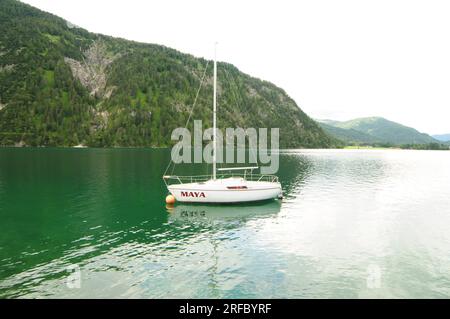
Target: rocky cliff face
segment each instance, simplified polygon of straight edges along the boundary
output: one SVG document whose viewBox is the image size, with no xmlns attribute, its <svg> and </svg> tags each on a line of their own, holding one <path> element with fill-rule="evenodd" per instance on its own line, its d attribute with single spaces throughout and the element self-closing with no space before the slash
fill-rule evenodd
<svg viewBox="0 0 450 319">
<path fill-rule="evenodd" d="M 88 49 L 84 51 L 82 56 L 83 58 L 81 62 L 74 59 L 66 57 L 64 59 L 66 63 L 70 66 L 73 76 L 80 81 L 81 84 L 88 90 L 90 95 L 94 95 L 103 98 L 109 98 L 114 88 L 112 87 L 107 87 L 107 74 L 108 68 L 113 61 L 121 55 L 117 54 L 113 56 L 109 56 L 105 44 L 102 40 L 95 40 Z"/>
</svg>

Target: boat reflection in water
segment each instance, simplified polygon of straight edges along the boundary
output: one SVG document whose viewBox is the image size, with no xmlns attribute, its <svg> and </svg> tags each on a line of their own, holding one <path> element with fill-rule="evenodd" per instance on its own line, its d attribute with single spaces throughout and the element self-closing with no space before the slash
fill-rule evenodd
<svg viewBox="0 0 450 319">
<path fill-rule="evenodd" d="M 281 201 L 277 200 L 274 200 L 262 203 L 232 205 L 213 205 L 177 204 L 171 207 L 166 207 L 169 214 L 169 220 L 176 221 L 212 221 L 219 220 L 242 219 L 261 217 L 266 217 L 280 212 L 281 205 Z"/>
</svg>

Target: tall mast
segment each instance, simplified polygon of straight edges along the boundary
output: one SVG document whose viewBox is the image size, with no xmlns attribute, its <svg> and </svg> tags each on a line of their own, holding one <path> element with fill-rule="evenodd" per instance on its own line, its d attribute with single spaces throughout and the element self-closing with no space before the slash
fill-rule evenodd
<svg viewBox="0 0 450 319">
<path fill-rule="evenodd" d="M 214 66 L 213 95 L 213 178 L 215 181 L 216 177 L 216 149 L 217 145 L 216 136 L 216 119 L 217 97 L 217 68 L 216 53 L 217 43 L 215 43 L 214 52 Z"/>
</svg>

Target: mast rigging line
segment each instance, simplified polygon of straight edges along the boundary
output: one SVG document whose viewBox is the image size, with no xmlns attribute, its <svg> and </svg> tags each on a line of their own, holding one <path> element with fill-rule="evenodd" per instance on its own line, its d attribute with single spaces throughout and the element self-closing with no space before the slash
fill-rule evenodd
<svg viewBox="0 0 450 319">
<path fill-rule="evenodd" d="M 243 113 L 244 111 L 241 107 L 241 105 L 244 105 L 238 102 L 238 96 L 240 101 L 244 103 L 244 101 L 239 91 L 238 90 L 238 86 L 233 76 L 229 74 L 226 68 L 224 66 L 223 70 L 225 75 L 230 85 L 231 92 L 232 92 L 231 96 L 235 99 L 235 103 L 239 111 Z M 250 156 L 253 156 L 255 160 L 257 165 L 258 163 L 256 150 L 253 149 L 249 147 L 249 162 L 251 162 L 251 160 Z"/>
<path fill-rule="evenodd" d="M 238 86 L 233 76 L 229 74 L 226 68 L 223 69 L 225 76 L 229 83 L 232 94 L 231 95 L 238 109 L 242 112 L 245 111 L 241 107 L 241 105 L 239 101 L 244 102 L 242 97 L 238 90 Z M 198 88 L 196 94 L 193 104 L 188 117 L 185 124 L 184 128 L 187 128 L 191 118 L 197 102 L 201 88 L 202 88 L 210 61 L 208 59 Z M 172 169 L 170 174 L 172 175 L 174 171 L 176 164 L 170 159 L 169 163 L 166 168 L 164 172 L 164 177 L 172 164 L 173 163 Z M 216 145 L 214 145 L 213 173 L 213 179 L 215 179 L 216 163 Z M 249 156 L 252 156 L 258 165 L 256 149 L 249 148 Z M 214 57 L 214 68 L 213 73 L 217 72 L 216 59 L 216 51 Z M 213 143 L 216 143 L 216 132 L 214 128 L 214 134 Z M 214 93 L 213 99 L 217 99 L 216 92 Z M 219 167 L 223 167 L 223 165 L 219 163 Z M 212 113 L 216 112 L 215 107 Z M 212 103 L 214 104 L 217 103 L 217 100 Z M 209 167 L 210 163 L 207 163 L 207 167 Z M 217 75 L 212 74 L 217 78 Z"/>
<path fill-rule="evenodd" d="M 208 67 L 210 61 L 208 59 L 201 79 L 199 87 L 197 90 L 195 98 L 193 104 L 186 122 L 184 128 L 187 128 L 187 124 L 188 125 L 193 113 L 194 109 L 196 105 L 197 100 L 199 96 L 199 93 L 203 84 L 206 74 Z M 172 165 L 172 159 L 170 159 L 169 163 L 166 168 L 164 172 L 164 175 L 166 175 L 168 170 L 169 170 L 171 163 Z M 174 164 L 171 171 L 171 176 L 173 172 L 176 164 L 177 163 L 173 163 Z"/>
</svg>

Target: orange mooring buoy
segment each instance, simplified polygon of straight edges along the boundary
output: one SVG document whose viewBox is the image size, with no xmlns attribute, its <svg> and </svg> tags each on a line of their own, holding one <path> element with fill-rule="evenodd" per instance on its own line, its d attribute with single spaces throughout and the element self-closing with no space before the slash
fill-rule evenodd
<svg viewBox="0 0 450 319">
<path fill-rule="evenodd" d="M 173 195 L 169 194 L 170 195 L 167 195 L 165 200 L 166 202 L 166 204 L 171 205 L 173 205 L 175 202 L 175 197 Z"/>
</svg>

